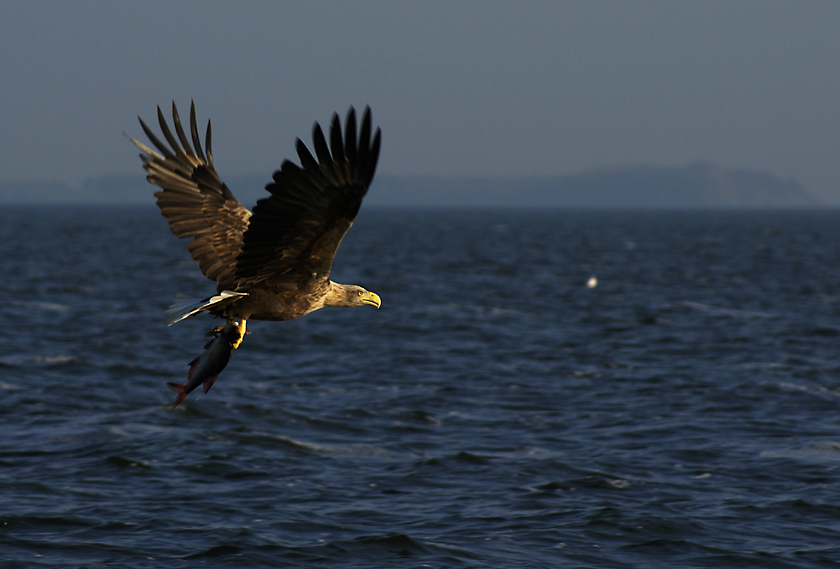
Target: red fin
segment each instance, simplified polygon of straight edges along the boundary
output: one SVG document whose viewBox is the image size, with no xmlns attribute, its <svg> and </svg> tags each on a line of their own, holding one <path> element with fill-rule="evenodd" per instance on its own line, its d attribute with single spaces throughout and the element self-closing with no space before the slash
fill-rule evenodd
<svg viewBox="0 0 840 569">
<path fill-rule="evenodd" d="M 218 374 L 211 377 L 210 377 L 203 382 L 204 393 L 206 394 L 210 389 L 216 380 L 218 376 Z"/>
<path fill-rule="evenodd" d="M 167 383 L 170 389 L 177 392 L 178 394 L 174 403 L 173 404 L 173 408 L 177 407 L 185 398 L 187 395 L 185 388 L 186 384 Z"/>
<path fill-rule="evenodd" d="M 195 366 L 198 361 L 200 357 L 201 356 L 197 356 L 188 364 L 190 368 L 187 379 L 188 383 L 192 377 Z"/>
</svg>

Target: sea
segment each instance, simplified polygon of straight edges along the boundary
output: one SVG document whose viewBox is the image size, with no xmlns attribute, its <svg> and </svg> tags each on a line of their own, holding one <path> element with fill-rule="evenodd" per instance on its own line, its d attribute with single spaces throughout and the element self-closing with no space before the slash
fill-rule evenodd
<svg viewBox="0 0 840 569">
<path fill-rule="evenodd" d="M 166 327 L 164 312 L 176 296 L 207 297 L 215 290 L 152 206 L 2 206 L 0 215 L 0 566 L 5 569 L 72 568 L 694 568 L 840 568 L 840 211 L 664 211 L 448 209 L 363 209 L 338 252 L 331 277 L 378 292 L 382 307 L 327 308 L 292 322 L 249 322 L 250 333 L 207 395 L 198 388 L 176 409 L 167 382 L 182 383 L 217 320 L 203 315 Z"/>
</svg>

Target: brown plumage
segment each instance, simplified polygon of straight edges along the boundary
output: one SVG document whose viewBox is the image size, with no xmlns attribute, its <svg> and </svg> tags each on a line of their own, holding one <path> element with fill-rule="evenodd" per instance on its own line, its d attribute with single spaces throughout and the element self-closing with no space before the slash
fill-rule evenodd
<svg viewBox="0 0 840 569">
<path fill-rule="evenodd" d="M 157 118 L 168 147 L 140 120 L 142 128 L 159 153 L 131 138 L 143 152 L 142 158 L 149 182 L 162 188 L 155 195 L 162 215 L 168 220 L 173 234 L 183 238 L 193 237 L 188 249 L 204 274 L 217 284 L 217 292 L 228 291 L 247 294 L 227 297 L 202 309 L 227 318 L 286 320 L 296 318 L 323 306 L 364 304 L 369 302 L 349 302 L 360 298 L 358 287 L 350 290 L 329 280 L 332 260 L 343 237 L 352 224 L 373 177 L 379 153 L 381 132 L 377 128 L 372 141 L 370 110 L 366 108 L 357 138 L 355 111 L 350 108 L 343 137 L 339 116 L 334 115 L 331 123 L 329 145 L 318 123 L 313 127 L 314 157 L 299 138 L 295 143 L 301 166 L 286 160 L 266 188 L 271 195 L 258 201 L 253 214 L 241 205 L 216 173 L 211 150 L 211 128 L 208 122 L 203 152 L 198 132 L 194 104 L 190 111 L 190 140 L 185 134 L 174 102 L 172 111 L 176 137 L 172 134 L 160 109 Z"/>
<path fill-rule="evenodd" d="M 381 130 L 372 131 L 370 109 L 366 107 L 358 132 L 354 108 L 349 109 L 343 134 L 338 114 L 332 117 L 328 141 L 317 122 L 313 129 L 314 156 L 300 139 L 295 142 L 300 166 L 286 159 L 266 188 L 270 195 L 258 201 L 252 213 L 240 204 L 215 171 L 211 147 L 211 127 L 208 121 L 203 150 L 198 131 L 194 104 L 190 110 L 190 137 L 186 135 L 174 103 L 172 105 L 174 136 L 158 106 L 158 120 L 165 143 L 140 119 L 140 125 L 156 150 L 128 137 L 142 152 L 141 156 L 148 181 L 162 189 L 154 194 L 162 215 L 169 221 L 171 231 L 180 238 L 193 238 L 187 248 L 205 276 L 216 282 L 216 295 L 174 313 L 171 323 L 201 311 L 239 322 L 240 337 L 234 348 L 242 341 L 246 319 L 290 320 L 326 306 L 380 305 L 379 296 L 358 286 L 334 283 L 329 278 L 332 261 L 341 240 L 351 226 L 374 175 L 380 148 Z"/>
</svg>

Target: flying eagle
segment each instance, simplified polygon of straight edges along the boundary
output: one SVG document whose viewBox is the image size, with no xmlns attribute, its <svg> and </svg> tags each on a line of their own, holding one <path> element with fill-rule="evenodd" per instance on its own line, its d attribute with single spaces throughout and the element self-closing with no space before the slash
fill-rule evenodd
<svg viewBox="0 0 840 569">
<path fill-rule="evenodd" d="M 247 319 L 282 321 L 298 318 L 326 306 L 381 306 L 380 296 L 359 286 L 334 283 L 329 279 L 332 262 L 341 241 L 355 219 L 375 172 L 380 148 L 381 130 L 372 133 L 370 108 L 365 109 L 358 133 L 354 108 L 349 108 L 343 135 L 339 116 L 334 113 L 329 130 L 329 143 L 317 122 L 313 129 L 314 156 L 300 139 L 295 140 L 300 166 L 286 159 L 265 188 L 270 195 L 257 201 L 253 213 L 241 205 L 215 171 L 211 147 L 211 128 L 209 120 L 202 151 L 193 103 L 190 110 L 190 138 L 186 136 L 176 107 L 173 101 L 172 116 L 176 137 L 172 133 L 159 106 L 157 111 L 160 128 L 168 145 L 161 142 L 140 118 L 141 127 L 157 151 L 129 137 L 140 150 L 148 181 L 162 189 L 154 193 L 162 215 L 166 218 L 173 233 L 180 238 L 193 238 L 187 248 L 205 276 L 216 282 L 216 294 L 200 302 L 171 307 L 169 325 L 201 311 L 227 319 L 226 326 L 216 328 L 204 354 L 192 361 L 187 384 L 169 386 L 179 392 L 175 405 L 202 382 L 206 393 L 244 337 Z"/>
</svg>

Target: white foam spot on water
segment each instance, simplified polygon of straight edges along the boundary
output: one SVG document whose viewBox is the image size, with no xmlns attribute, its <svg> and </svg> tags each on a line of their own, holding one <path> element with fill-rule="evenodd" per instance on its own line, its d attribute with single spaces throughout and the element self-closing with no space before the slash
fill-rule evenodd
<svg viewBox="0 0 840 569">
<path fill-rule="evenodd" d="M 821 441 L 802 447 L 795 448 L 791 447 L 763 451 L 758 455 L 762 458 L 782 458 L 813 461 L 816 462 L 829 462 L 840 461 L 840 442 L 836 441 Z"/>
<path fill-rule="evenodd" d="M 774 318 L 778 315 L 772 313 L 734 309 L 714 306 L 696 302 L 688 301 L 682 301 L 677 304 L 716 316 L 724 316 L 746 318 Z"/>
<path fill-rule="evenodd" d="M 32 356 L 24 354 L 17 354 L 8 356 L 0 357 L 0 363 L 11 366 L 42 366 L 69 363 L 77 360 L 77 356 L 63 355 L 61 354 L 53 356 Z"/>
<path fill-rule="evenodd" d="M 62 304 L 45 302 L 37 302 L 13 301 L 9 303 L 12 306 L 27 308 L 32 308 L 50 311 L 61 312 L 69 310 L 70 307 Z"/>
</svg>

